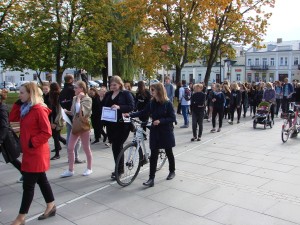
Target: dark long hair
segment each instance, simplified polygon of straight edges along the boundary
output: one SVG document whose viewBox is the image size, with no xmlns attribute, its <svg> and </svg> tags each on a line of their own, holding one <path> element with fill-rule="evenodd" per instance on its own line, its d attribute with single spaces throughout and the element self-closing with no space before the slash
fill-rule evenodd
<svg viewBox="0 0 300 225">
<path fill-rule="evenodd" d="M 146 97 L 147 93 L 146 95 L 146 89 L 144 81 L 139 81 L 138 84 L 138 88 L 137 92 L 143 96 Z"/>
<path fill-rule="evenodd" d="M 58 84 L 59 83 L 54 82 L 50 84 L 49 99 L 50 104 L 53 108 L 53 106 L 58 106 L 59 104 L 59 100 L 60 88 Z"/>
</svg>

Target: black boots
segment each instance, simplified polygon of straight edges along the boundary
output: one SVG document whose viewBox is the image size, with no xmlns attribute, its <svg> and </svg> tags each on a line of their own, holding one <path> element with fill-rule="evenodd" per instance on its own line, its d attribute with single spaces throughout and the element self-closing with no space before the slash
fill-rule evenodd
<svg viewBox="0 0 300 225">
<path fill-rule="evenodd" d="M 149 180 L 143 183 L 143 185 L 150 187 L 153 187 L 154 185 L 154 179 L 149 179 Z"/>
<path fill-rule="evenodd" d="M 172 180 L 175 176 L 175 172 L 170 172 L 166 179 L 168 180 Z"/>
</svg>

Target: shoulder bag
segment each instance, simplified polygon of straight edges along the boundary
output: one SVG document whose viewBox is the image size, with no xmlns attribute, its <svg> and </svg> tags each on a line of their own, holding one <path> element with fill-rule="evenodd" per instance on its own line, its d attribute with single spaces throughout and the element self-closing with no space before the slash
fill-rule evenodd
<svg viewBox="0 0 300 225">
<path fill-rule="evenodd" d="M 78 114 L 77 112 L 73 119 L 72 128 L 72 134 L 77 135 L 78 135 L 86 131 L 90 130 L 90 124 L 88 118 L 84 117 L 83 114 L 82 109 L 80 106 L 80 110 Z"/>
</svg>

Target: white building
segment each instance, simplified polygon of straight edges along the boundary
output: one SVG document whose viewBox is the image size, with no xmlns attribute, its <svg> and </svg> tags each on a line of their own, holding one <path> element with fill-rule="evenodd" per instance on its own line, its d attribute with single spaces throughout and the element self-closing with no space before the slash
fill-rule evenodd
<svg viewBox="0 0 300 225">
<path fill-rule="evenodd" d="M 257 82 L 261 80 L 265 82 L 278 80 L 282 81 L 286 76 L 290 81 L 295 79 L 300 80 L 300 62 L 299 64 L 300 56 L 300 41 L 284 41 L 284 43 L 280 37 L 277 42 L 263 43 L 264 47 L 259 49 L 252 47 L 246 52 L 246 81 L 250 82 L 255 81 Z"/>
<path fill-rule="evenodd" d="M 210 75 L 209 84 L 214 82 L 221 83 L 226 80 L 230 81 L 245 82 L 245 60 L 244 51 L 243 47 L 239 47 L 235 46 L 236 54 L 236 58 L 234 59 L 223 58 L 213 66 Z M 196 83 L 203 82 L 205 78 L 205 74 L 207 69 L 205 60 L 197 60 L 192 63 L 186 63 L 184 67 L 181 72 L 181 79 L 190 82 Z"/>
</svg>

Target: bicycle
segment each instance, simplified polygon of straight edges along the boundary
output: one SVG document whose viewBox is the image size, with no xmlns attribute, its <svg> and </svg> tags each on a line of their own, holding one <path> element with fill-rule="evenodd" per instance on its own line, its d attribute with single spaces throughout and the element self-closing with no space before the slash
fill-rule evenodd
<svg viewBox="0 0 300 225">
<path fill-rule="evenodd" d="M 119 154 L 116 162 L 116 166 L 115 170 L 116 180 L 118 184 L 124 187 L 130 185 L 134 181 L 138 174 L 140 170 L 141 166 L 143 166 L 149 162 L 151 152 L 146 148 L 145 141 L 145 137 L 147 137 L 147 133 L 143 129 L 145 126 L 149 128 L 148 124 L 132 118 L 130 118 L 130 122 L 134 123 L 135 128 L 136 128 L 132 142 L 128 144 L 123 148 Z M 161 169 L 165 163 L 167 158 L 166 154 L 164 149 L 160 149 L 159 152 L 157 167 L 157 171 Z"/>
<path fill-rule="evenodd" d="M 294 110 L 290 109 L 287 113 L 283 113 L 281 114 L 281 118 L 284 119 L 281 132 L 281 136 L 283 143 L 287 142 L 288 139 L 294 134 L 298 135 L 300 127 L 300 120 L 299 109 L 300 105 L 296 105 L 293 101 L 291 104 L 296 109 L 296 113 Z"/>
</svg>

